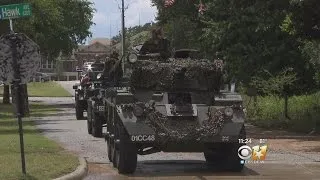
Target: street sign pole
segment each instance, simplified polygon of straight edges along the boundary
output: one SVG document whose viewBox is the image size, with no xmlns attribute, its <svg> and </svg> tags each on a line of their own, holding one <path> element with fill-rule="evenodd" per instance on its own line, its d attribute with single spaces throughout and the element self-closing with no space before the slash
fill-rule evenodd
<svg viewBox="0 0 320 180">
<path fill-rule="evenodd" d="M 20 73 L 20 69 L 19 65 L 17 61 L 17 56 L 16 37 L 14 36 L 11 37 L 12 49 L 12 55 L 14 74 L 14 79 L 13 83 L 15 94 L 15 103 L 16 113 L 18 120 L 20 143 L 21 162 L 22 172 L 25 176 L 26 174 L 25 158 L 24 145 L 24 139 L 23 132 L 22 119 L 23 109 L 21 101 L 21 85 Z M 10 18 L 10 24 L 11 34 L 14 34 L 12 23 L 12 21 Z"/>
<path fill-rule="evenodd" d="M 10 25 L 10 32 L 13 33 L 14 33 L 13 28 L 13 22 L 11 18 L 9 19 Z"/>
<path fill-rule="evenodd" d="M 16 37 L 14 36 L 11 37 L 12 49 L 12 54 L 14 74 L 14 78 L 13 85 L 14 85 L 16 113 L 18 120 L 19 131 L 20 143 L 21 160 L 22 166 L 22 171 L 25 176 L 26 174 L 25 158 L 24 145 L 24 139 L 23 134 L 22 119 L 23 109 L 21 101 L 21 88 L 20 81 L 21 83 L 20 74 L 20 69 L 19 65 L 17 61 L 17 56 Z M 14 33 L 13 30 L 12 33 Z"/>
<path fill-rule="evenodd" d="M 23 110 L 24 108 L 22 107 L 24 103 L 20 103 L 22 102 L 21 95 L 21 78 L 20 69 L 17 58 L 17 53 L 18 55 L 17 48 L 17 44 L 16 46 L 17 40 L 18 40 L 13 28 L 13 23 L 12 19 L 24 17 L 31 16 L 31 9 L 30 4 L 26 3 L 22 3 L 24 4 L 14 4 L 2 6 L 0 6 L 0 20 L 9 19 L 10 25 L 10 35 L 11 33 L 10 39 L 11 43 L 12 59 L 12 64 L 14 71 L 13 87 L 15 95 L 15 106 L 19 129 L 20 145 L 21 160 L 22 168 L 22 172 L 25 176 L 26 174 L 25 156 L 24 147 L 24 140 L 23 133 L 22 118 L 24 113 Z"/>
</svg>

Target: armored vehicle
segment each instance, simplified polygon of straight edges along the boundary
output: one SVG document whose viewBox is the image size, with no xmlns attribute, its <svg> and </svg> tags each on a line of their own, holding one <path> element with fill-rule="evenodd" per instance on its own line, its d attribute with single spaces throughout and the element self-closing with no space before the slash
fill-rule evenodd
<svg viewBox="0 0 320 180">
<path fill-rule="evenodd" d="M 104 65 L 103 63 L 97 61 L 84 67 L 83 69 L 77 69 L 77 72 L 80 73 L 80 82 L 73 85 L 73 89 L 75 90 L 75 104 L 76 116 L 77 120 L 83 119 L 84 117 L 83 115 L 85 111 L 87 111 L 88 107 L 88 103 L 87 100 L 92 96 L 92 92 L 95 87 L 101 83 L 96 79 L 97 74 L 101 73 L 103 69 Z"/>
<path fill-rule="evenodd" d="M 104 91 L 100 91 L 103 95 L 104 114 L 107 129 L 105 139 L 108 145 L 108 158 L 118 170 L 119 173 L 134 173 L 137 165 L 137 155 L 145 155 L 160 152 L 203 152 L 208 164 L 216 164 L 228 170 L 235 171 L 241 171 L 243 167 L 238 156 L 238 148 L 243 145 L 239 139 L 245 139 L 246 135 L 244 126 L 245 116 L 242 106 L 242 99 L 238 93 L 222 90 L 223 83 L 223 61 L 217 60 L 199 59 L 197 51 L 185 49 L 177 51 L 169 58 L 165 58 L 159 53 L 147 53 L 142 51 L 143 45 L 135 48 L 127 57 L 122 78 L 116 78 L 109 80 L 109 86 Z"/>
</svg>

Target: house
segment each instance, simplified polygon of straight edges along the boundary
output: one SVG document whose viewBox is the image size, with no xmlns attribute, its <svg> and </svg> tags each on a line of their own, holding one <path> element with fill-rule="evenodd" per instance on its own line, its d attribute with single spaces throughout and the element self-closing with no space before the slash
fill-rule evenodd
<svg viewBox="0 0 320 180">
<path fill-rule="evenodd" d="M 52 80 L 68 80 L 66 81 L 73 80 L 78 80 L 78 74 L 76 71 L 77 67 L 81 68 L 85 62 L 94 62 L 96 55 L 99 55 L 99 58 L 104 59 L 109 56 L 112 50 L 111 45 L 111 41 L 107 38 L 97 38 L 90 41 L 88 45 L 79 45 L 78 49 L 74 50 L 71 55 L 72 56 L 67 57 L 60 54 L 55 63 L 54 62 L 50 62 L 44 57 L 41 64 L 41 71 L 50 75 Z"/>
</svg>

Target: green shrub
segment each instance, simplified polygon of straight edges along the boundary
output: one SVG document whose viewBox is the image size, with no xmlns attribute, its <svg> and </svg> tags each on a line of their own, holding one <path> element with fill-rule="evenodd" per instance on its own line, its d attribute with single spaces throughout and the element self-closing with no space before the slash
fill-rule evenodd
<svg viewBox="0 0 320 180">
<path fill-rule="evenodd" d="M 291 119 L 285 118 L 284 113 L 284 99 L 274 96 L 261 97 L 257 97 L 257 101 L 256 106 L 252 98 L 244 97 L 244 100 L 247 112 L 248 121 L 258 126 L 269 129 L 285 129 L 294 131 L 299 132 L 308 132 L 317 126 L 320 130 L 320 93 L 310 95 L 296 96 L 290 97 L 288 101 L 288 114 Z"/>
</svg>

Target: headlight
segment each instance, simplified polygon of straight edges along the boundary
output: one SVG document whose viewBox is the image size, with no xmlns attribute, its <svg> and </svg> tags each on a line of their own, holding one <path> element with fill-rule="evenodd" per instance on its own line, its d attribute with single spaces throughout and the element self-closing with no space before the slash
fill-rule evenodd
<svg viewBox="0 0 320 180">
<path fill-rule="evenodd" d="M 138 117 L 143 115 L 144 110 L 141 106 L 135 105 L 134 104 L 133 111 L 134 115 Z"/>
<path fill-rule="evenodd" d="M 128 57 L 128 61 L 131 63 L 135 63 L 136 62 L 138 58 L 136 54 L 130 54 Z"/>
<path fill-rule="evenodd" d="M 97 75 L 97 79 L 100 79 L 102 75 L 102 73 L 100 73 Z"/>
<path fill-rule="evenodd" d="M 229 107 L 227 107 L 224 112 L 226 116 L 232 116 L 233 114 L 233 109 Z"/>
</svg>

